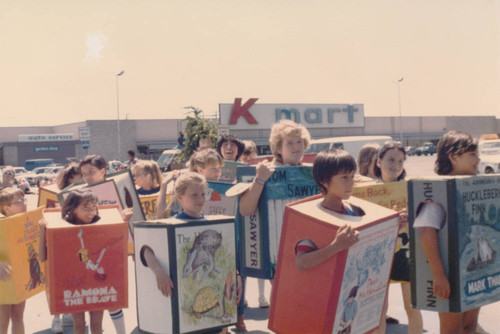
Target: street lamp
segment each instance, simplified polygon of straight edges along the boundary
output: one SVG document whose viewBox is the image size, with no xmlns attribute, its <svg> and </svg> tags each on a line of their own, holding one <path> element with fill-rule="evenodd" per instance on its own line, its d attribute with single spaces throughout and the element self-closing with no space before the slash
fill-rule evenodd
<svg viewBox="0 0 500 334">
<path fill-rule="evenodd" d="M 399 108 L 399 112 L 400 138 L 400 143 L 403 147 L 403 139 L 402 120 L 401 104 L 400 89 L 400 84 L 404 79 L 404 77 L 401 77 L 398 81 L 398 94 Z"/>
<path fill-rule="evenodd" d="M 120 73 L 116 74 L 116 86 L 117 106 L 117 136 L 118 148 L 118 152 L 117 159 L 120 160 L 121 145 L 120 136 L 120 121 L 119 102 L 119 94 L 118 77 L 123 75 L 124 74 L 124 70 L 123 69 Z"/>
</svg>

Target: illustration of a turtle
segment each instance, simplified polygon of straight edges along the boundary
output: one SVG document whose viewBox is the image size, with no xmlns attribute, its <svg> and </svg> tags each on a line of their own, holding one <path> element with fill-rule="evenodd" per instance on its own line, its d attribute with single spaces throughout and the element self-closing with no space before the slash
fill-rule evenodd
<svg viewBox="0 0 500 334">
<path fill-rule="evenodd" d="M 207 312 L 216 307 L 219 303 L 219 297 L 218 293 L 216 289 L 210 286 L 206 286 L 199 290 L 196 294 L 194 298 L 193 304 L 191 308 L 191 312 L 196 318 L 201 319 L 203 313 Z"/>
</svg>

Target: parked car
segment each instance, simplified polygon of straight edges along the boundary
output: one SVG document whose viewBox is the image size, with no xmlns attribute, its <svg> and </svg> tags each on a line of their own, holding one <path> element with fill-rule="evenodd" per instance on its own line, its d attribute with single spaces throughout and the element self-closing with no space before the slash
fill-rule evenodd
<svg viewBox="0 0 500 334">
<path fill-rule="evenodd" d="M 27 173 L 29 172 L 23 167 L 13 167 L 14 171 L 16 175 L 17 176 L 15 177 L 22 176 Z"/>
<path fill-rule="evenodd" d="M 479 153 L 480 161 L 478 168 L 480 173 L 483 174 L 500 173 L 500 140 L 486 140 L 484 141 L 480 141 L 478 145 L 478 149 Z"/>
<path fill-rule="evenodd" d="M 431 142 L 424 142 L 421 146 L 416 149 L 415 154 L 418 156 L 422 155 L 422 154 L 426 156 L 430 154 L 430 155 L 434 155 L 432 154 L 436 153 L 436 145 Z"/>
<path fill-rule="evenodd" d="M 110 160 L 112 161 L 108 161 L 108 165 L 107 174 L 114 173 L 128 168 L 127 164 L 121 162 L 117 160 Z"/>
<path fill-rule="evenodd" d="M 55 166 L 57 167 L 38 167 L 29 172 L 25 175 L 25 179 L 27 180 L 30 185 L 34 186 L 39 184 L 42 180 L 48 182 L 52 182 L 55 178 L 57 174 L 63 167 L 59 166 Z"/>
<path fill-rule="evenodd" d="M 54 160 L 52 159 L 30 159 L 25 161 L 24 166 L 26 170 L 31 171 L 38 167 L 42 167 L 52 165 L 54 164 Z"/>
<path fill-rule="evenodd" d="M 412 146 L 407 146 L 406 145 L 405 150 L 407 156 L 412 156 L 416 154 L 416 148 Z"/>
<path fill-rule="evenodd" d="M 162 172 L 166 172 L 172 170 L 181 169 L 185 168 L 185 163 L 176 161 L 175 158 L 180 154 L 181 150 L 177 149 L 173 148 L 175 149 L 164 150 L 158 159 L 157 162 Z"/>
</svg>

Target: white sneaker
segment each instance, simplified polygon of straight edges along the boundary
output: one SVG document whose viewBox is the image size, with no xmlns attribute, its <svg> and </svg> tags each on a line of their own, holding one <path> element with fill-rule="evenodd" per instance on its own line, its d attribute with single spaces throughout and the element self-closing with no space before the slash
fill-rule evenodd
<svg viewBox="0 0 500 334">
<path fill-rule="evenodd" d="M 63 314 L 62 317 L 62 325 L 65 326 L 73 326 L 73 319 L 72 314 Z"/>
<path fill-rule="evenodd" d="M 266 298 L 264 296 L 259 298 L 259 307 L 262 308 L 268 308 L 270 305 Z"/>
<path fill-rule="evenodd" d="M 55 334 L 58 333 L 63 333 L 62 321 L 61 320 L 59 317 L 54 317 L 52 321 L 51 332 Z"/>
</svg>

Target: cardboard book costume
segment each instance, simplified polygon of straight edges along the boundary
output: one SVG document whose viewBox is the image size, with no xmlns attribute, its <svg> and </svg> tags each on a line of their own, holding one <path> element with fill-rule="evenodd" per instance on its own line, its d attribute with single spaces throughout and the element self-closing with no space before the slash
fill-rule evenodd
<svg viewBox="0 0 500 334">
<path fill-rule="evenodd" d="M 378 327 L 381 319 L 383 306 L 389 282 L 389 278 L 398 230 L 398 214 L 394 211 L 354 197 L 350 198 L 347 202 L 363 210 L 366 214 L 362 216 L 350 216 L 336 213 L 321 206 L 323 196 L 319 195 L 288 204 L 285 213 L 276 274 L 271 297 L 271 307 L 269 319 L 269 328 L 276 333 L 338 333 L 349 327 L 350 333 L 366 333 Z M 304 239 L 312 241 L 320 249 L 332 242 L 339 228 L 347 223 L 360 232 L 358 242 L 347 249 L 338 253 L 316 267 L 303 271 L 298 271 L 296 264 L 295 246 Z"/>
<path fill-rule="evenodd" d="M 409 198 L 410 246 L 412 261 L 411 273 L 412 281 L 412 305 L 417 308 L 443 312 L 462 312 L 500 300 L 500 175 L 483 175 L 479 176 L 465 176 L 449 177 L 443 176 L 409 181 Z M 440 256 L 450 284 L 451 293 L 448 300 L 443 300 L 433 295 L 433 276 L 419 239 L 418 228 L 414 229 L 416 217 L 423 212 L 422 207 L 430 203 L 439 206 L 444 213 L 443 220 L 437 223 Z"/>
<path fill-rule="evenodd" d="M 46 265 L 47 281 L 47 297 L 51 314 L 63 314 L 124 308 L 128 307 L 128 279 L 127 244 L 128 228 L 116 206 L 110 207 L 98 207 L 100 219 L 95 223 L 82 225 L 74 225 L 62 219 L 60 209 L 49 209 L 43 213 L 48 224 L 46 231 L 47 257 Z"/>
<path fill-rule="evenodd" d="M 199 219 L 182 220 L 173 218 L 134 223 L 134 229 L 136 261 L 135 260 L 137 299 L 138 327 L 141 332 L 158 333 L 202 333 L 208 330 L 216 330 L 236 323 L 237 316 L 236 293 L 236 254 L 234 217 L 217 215 Z M 171 278 L 174 286 L 171 297 L 164 296 L 157 287 L 156 276 L 149 267 L 144 256 L 146 249 L 152 251 L 162 268 Z"/>
</svg>

